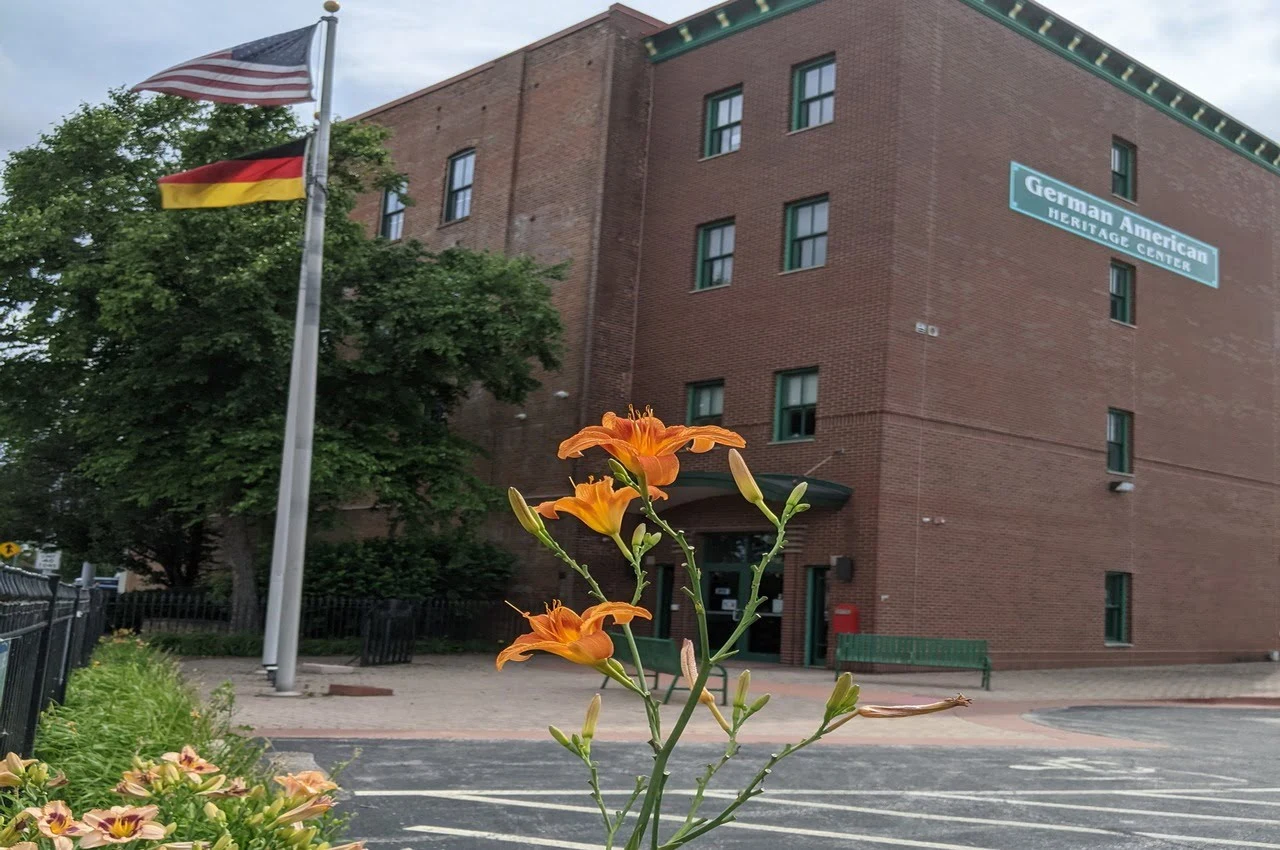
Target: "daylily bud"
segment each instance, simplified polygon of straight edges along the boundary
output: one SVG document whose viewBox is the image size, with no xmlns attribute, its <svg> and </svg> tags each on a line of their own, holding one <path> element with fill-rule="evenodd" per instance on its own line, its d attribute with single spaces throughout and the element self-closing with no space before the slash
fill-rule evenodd
<svg viewBox="0 0 1280 850">
<path fill-rule="evenodd" d="M 826 704 L 826 716 L 829 718 L 841 713 L 846 703 L 847 698 L 853 687 L 852 677 L 850 673 L 845 672 L 840 675 L 832 692 Z"/>
<path fill-rule="evenodd" d="M 646 540 L 646 527 L 644 523 L 639 523 L 633 532 L 631 543 L 633 551 L 642 545 Z"/>
<path fill-rule="evenodd" d="M 601 709 L 602 700 L 600 694 L 596 694 L 589 704 L 581 735 L 583 741 L 589 745 L 595 734 Z"/>
<path fill-rule="evenodd" d="M 508 493 L 509 502 L 516 517 L 523 528 L 532 535 L 539 536 L 545 532 L 545 526 L 542 520 L 530 507 L 516 488 L 509 486 Z"/>
<path fill-rule="evenodd" d="M 213 845 L 209 850 L 226 850 L 231 843 L 231 838 L 229 833 L 224 833 Z"/>
<path fill-rule="evenodd" d="M 729 464 L 734 480 L 744 499 L 750 503 L 758 505 L 763 504 L 764 500 L 763 494 L 751 474 L 743 458 L 736 449 L 729 449 Z"/>
<path fill-rule="evenodd" d="M 771 694 L 766 693 L 752 703 L 749 707 L 747 713 L 749 714 L 753 714 L 761 710 L 767 705 L 771 698 Z"/>
<path fill-rule="evenodd" d="M 808 486 L 807 482 L 801 480 L 793 489 L 787 500 L 786 505 L 788 509 L 796 507 L 805 494 Z"/>
<path fill-rule="evenodd" d="M 548 731 L 556 742 L 572 752 L 576 753 L 577 749 L 572 744 L 566 735 L 554 725 L 553 725 L 548 727 Z"/>
<path fill-rule="evenodd" d="M 740 675 L 738 681 L 733 702 L 734 707 L 738 709 L 745 708 L 751 680 L 750 670 L 744 669 Z"/>
<path fill-rule="evenodd" d="M 647 549 L 651 549 L 661 541 L 662 537 L 661 533 L 655 532 L 655 533 L 648 535 L 645 542 Z"/>
<path fill-rule="evenodd" d="M 208 819 L 222 823 L 225 817 L 220 809 L 211 801 L 204 804 L 203 808 L 203 812 Z"/>
<path fill-rule="evenodd" d="M 619 461 L 611 458 L 608 462 L 608 466 L 617 480 L 624 483 L 631 483 L 633 480 L 629 471 Z"/>
<path fill-rule="evenodd" d="M 925 705 L 909 705 L 887 706 L 869 705 L 860 707 L 856 713 L 860 716 L 871 718 L 890 718 L 915 716 L 947 710 L 952 708 L 968 706 L 972 704 L 972 700 L 959 693 L 956 697 Z"/>
</svg>

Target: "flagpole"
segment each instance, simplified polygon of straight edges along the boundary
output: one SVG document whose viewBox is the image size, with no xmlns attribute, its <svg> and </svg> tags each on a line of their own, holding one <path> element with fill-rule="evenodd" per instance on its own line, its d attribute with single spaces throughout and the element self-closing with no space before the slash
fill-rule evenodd
<svg viewBox="0 0 1280 850">
<path fill-rule="evenodd" d="M 304 295 L 303 323 L 298 357 L 296 407 L 293 411 L 296 418 L 287 525 L 287 538 L 282 586 L 275 688 L 278 695 L 297 694 L 295 686 L 312 461 L 319 340 L 319 325 L 323 266 L 334 54 L 337 20 L 333 14 L 340 8 L 336 0 L 325 0 L 324 9 L 331 14 L 322 17 L 326 27 L 319 116 L 314 143 L 312 182 L 309 190 L 302 272 Z"/>
</svg>

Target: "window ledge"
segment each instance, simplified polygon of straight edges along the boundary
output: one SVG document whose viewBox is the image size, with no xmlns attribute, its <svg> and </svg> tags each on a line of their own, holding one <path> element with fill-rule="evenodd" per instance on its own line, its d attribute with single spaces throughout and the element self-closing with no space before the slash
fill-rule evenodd
<svg viewBox="0 0 1280 850">
<path fill-rule="evenodd" d="M 816 441 L 816 437 L 809 437 L 807 438 L 801 438 L 782 440 L 772 440 L 766 445 L 786 445 L 811 443 Z"/>
<path fill-rule="evenodd" d="M 783 276 L 826 268 L 826 264 L 784 270 L 779 272 L 779 276 Z"/>
<path fill-rule="evenodd" d="M 1117 199 L 1136 208 L 1138 205 L 1137 199 L 1131 199 L 1117 193 L 1111 192 L 1112 197 Z"/>
<path fill-rule="evenodd" d="M 470 215 L 444 222 L 441 223 L 437 228 L 441 230 L 467 222 L 471 219 Z"/>
<path fill-rule="evenodd" d="M 1131 648 L 1135 645 L 1130 642 L 1125 642 L 1103 641 L 1106 648 Z"/>
<path fill-rule="evenodd" d="M 701 157 L 698 161 L 701 162 L 705 162 L 732 155 L 741 151 L 741 147 L 740 147 L 730 151 L 724 151 L 719 153 Z"/>
<path fill-rule="evenodd" d="M 1131 472 L 1122 472 L 1109 469 L 1107 471 L 1107 475 L 1118 476 L 1131 479 L 1136 478 L 1135 474 Z"/>
<path fill-rule="evenodd" d="M 807 132 L 813 130 L 834 125 L 834 118 L 833 120 L 796 129 L 790 130 L 786 135 L 791 136 Z"/>
<path fill-rule="evenodd" d="M 701 287 L 696 287 L 689 292 L 695 293 L 725 289 L 729 288 L 733 284 L 729 283 L 724 283 L 711 286 Z"/>
<path fill-rule="evenodd" d="M 1114 319 L 1110 319 L 1111 322 L 1118 325 L 1129 328 L 1136 329 L 1136 324 Z"/>
</svg>

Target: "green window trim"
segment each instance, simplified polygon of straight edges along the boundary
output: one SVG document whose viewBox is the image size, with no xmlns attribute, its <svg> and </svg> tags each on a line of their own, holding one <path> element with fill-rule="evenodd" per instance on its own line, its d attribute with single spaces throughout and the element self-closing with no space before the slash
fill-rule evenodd
<svg viewBox="0 0 1280 850">
<path fill-rule="evenodd" d="M 795 131 L 831 123 L 834 119 L 836 83 L 836 59 L 833 54 L 797 66 L 793 69 L 791 130 Z"/>
<path fill-rule="evenodd" d="M 1110 319 L 1132 325 L 1136 324 L 1136 293 L 1135 289 L 1136 275 L 1136 268 L 1129 264 L 1113 260 L 1110 265 Z"/>
<path fill-rule="evenodd" d="M 707 96 L 703 153 L 704 157 L 710 157 L 739 150 L 741 146 L 743 109 L 744 100 L 742 86 L 736 87 Z"/>
<path fill-rule="evenodd" d="M 1131 595 L 1132 574 L 1123 572 L 1107 572 L 1105 578 L 1104 631 L 1104 639 L 1107 643 L 1122 644 L 1132 644 L 1131 629 Z"/>
<path fill-rule="evenodd" d="M 692 383 L 687 386 L 687 402 L 686 425 L 721 425 L 723 418 L 724 380 L 712 380 Z"/>
<path fill-rule="evenodd" d="M 729 285 L 732 281 L 736 238 L 736 227 L 735 220 L 731 218 L 701 225 L 698 229 L 697 242 L 697 263 L 695 289 L 700 290 Z"/>
<path fill-rule="evenodd" d="M 780 372 L 776 376 L 775 414 L 774 421 L 774 442 L 784 442 L 810 440 L 816 437 L 816 409 L 818 401 L 818 368 L 808 368 Z"/>
<path fill-rule="evenodd" d="M 404 201 L 405 186 L 394 189 L 384 189 L 382 204 L 382 211 L 379 224 L 379 236 L 394 241 L 402 239 L 406 205 Z"/>
<path fill-rule="evenodd" d="M 443 216 L 445 223 L 461 220 L 469 217 L 471 213 L 475 166 L 476 150 L 472 148 L 457 153 L 450 157 L 448 161 L 445 207 Z"/>
<path fill-rule="evenodd" d="M 1109 472 L 1120 474 L 1133 474 L 1133 413 L 1113 408 L 1108 411 L 1107 428 L 1107 467 Z"/>
<path fill-rule="evenodd" d="M 1112 193 L 1117 196 L 1132 201 L 1136 201 L 1136 146 L 1115 136 L 1112 143 L 1111 164 L 1112 180 Z"/>
<path fill-rule="evenodd" d="M 829 218 L 829 196 L 823 195 L 787 204 L 785 215 L 785 237 L 784 270 L 788 271 L 825 266 L 827 261 Z"/>
</svg>

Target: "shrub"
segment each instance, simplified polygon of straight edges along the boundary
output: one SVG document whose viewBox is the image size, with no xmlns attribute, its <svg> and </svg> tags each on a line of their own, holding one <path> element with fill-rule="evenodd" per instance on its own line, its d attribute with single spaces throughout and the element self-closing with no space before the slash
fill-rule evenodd
<svg viewBox="0 0 1280 850">
<path fill-rule="evenodd" d="M 317 596 L 416 600 L 445 598 L 452 599 L 485 600 L 500 598 L 514 573 L 516 560 L 513 554 L 493 544 L 460 535 L 455 536 L 378 538 L 342 543 L 312 542 L 308 544 L 306 556 L 306 594 Z M 265 563 L 259 570 L 264 582 L 269 569 Z"/>
</svg>

